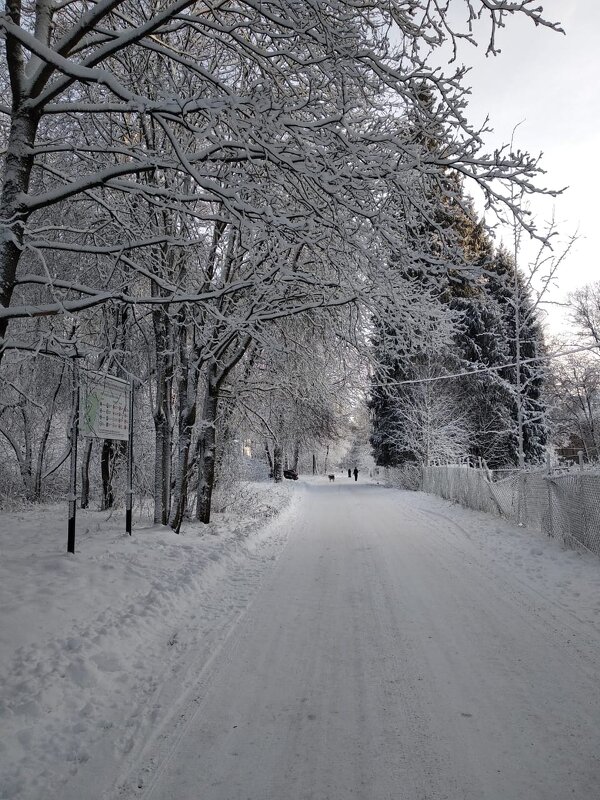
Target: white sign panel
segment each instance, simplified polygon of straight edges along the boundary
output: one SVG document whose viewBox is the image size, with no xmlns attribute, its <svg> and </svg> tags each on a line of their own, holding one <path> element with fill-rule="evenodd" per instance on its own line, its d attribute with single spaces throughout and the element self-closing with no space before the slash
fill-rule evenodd
<svg viewBox="0 0 600 800">
<path fill-rule="evenodd" d="M 129 433 L 129 398 L 130 386 L 128 381 L 111 376 L 98 373 L 86 372 L 81 377 L 80 420 L 82 436 L 106 439 L 127 440 Z"/>
</svg>

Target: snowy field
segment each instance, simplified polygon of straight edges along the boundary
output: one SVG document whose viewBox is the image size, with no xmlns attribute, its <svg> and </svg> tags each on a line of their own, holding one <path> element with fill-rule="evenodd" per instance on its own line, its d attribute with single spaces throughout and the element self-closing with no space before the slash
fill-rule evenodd
<svg viewBox="0 0 600 800">
<path fill-rule="evenodd" d="M 571 551 L 538 534 L 420 493 L 407 493 L 370 484 L 316 479 L 263 488 L 262 509 L 244 524 L 222 517 L 208 527 L 187 526 L 180 536 L 139 522 L 131 538 L 124 535 L 122 515 L 80 511 L 76 555 L 67 557 L 65 508 L 59 506 L 2 515 L 0 575 L 1 800 L 93 800 L 135 797 L 184 800 L 344 800 L 353 796 L 369 800 L 522 800 L 589 800 L 600 795 L 600 670 L 600 560 Z"/>
</svg>

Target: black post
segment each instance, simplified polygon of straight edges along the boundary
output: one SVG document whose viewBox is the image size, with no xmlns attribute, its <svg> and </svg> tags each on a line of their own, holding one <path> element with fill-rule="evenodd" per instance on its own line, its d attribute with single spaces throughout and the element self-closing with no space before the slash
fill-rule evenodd
<svg viewBox="0 0 600 800">
<path fill-rule="evenodd" d="M 77 478 L 77 453 L 78 433 L 79 411 L 79 375 L 77 362 L 73 358 L 72 377 L 72 392 L 73 414 L 71 438 L 70 476 L 69 501 L 68 536 L 68 541 L 67 552 L 74 554 L 75 550 L 76 514 Z"/>
<path fill-rule="evenodd" d="M 132 506 L 133 484 L 133 426 L 134 404 L 134 386 L 133 379 L 130 383 L 129 406 L 129 421 L 128 444 L 128 457 L 127 480 L 126 507 L 126 533 L 132 535 Z"/>
</svg>

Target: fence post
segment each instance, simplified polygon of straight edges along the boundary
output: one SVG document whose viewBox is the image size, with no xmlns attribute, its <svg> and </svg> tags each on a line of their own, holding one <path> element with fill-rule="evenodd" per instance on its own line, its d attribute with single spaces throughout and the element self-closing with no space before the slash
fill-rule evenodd
<svg viewBox="0 0 600 800">
<path fill-rule="evenodd" d="M 134 409 L 134 382 L 130 379 L 129 392 L 128 414 L 129 420 L 129 428 L 127 444 L 127 479 L 126 502 L 126 533 L 131 536 L 132 532 L 133 469 L 134 447 L 133 431 Z"/>
<path fill-rule="evenodd" d="M 578 460 L 580 469 L 580 473 L 577 478 L 579 486 L 578 495 L 579 497 L 578 510 L 580 522 L 579 529 L 579 536 L 574 538 L 587 547 L 587 517 L 585 505 L 584 480 L 583 471 L 584 471 L 583 450 L 578 450 Z"/>
<path fill-rule="evenodd" d="M 523 468 L 519 466 L 517 485 L 517 525 L 520 527 L 524 527 L 524 490 L 525 488 L 524 484 L 525 478 Z"/>
</svg>

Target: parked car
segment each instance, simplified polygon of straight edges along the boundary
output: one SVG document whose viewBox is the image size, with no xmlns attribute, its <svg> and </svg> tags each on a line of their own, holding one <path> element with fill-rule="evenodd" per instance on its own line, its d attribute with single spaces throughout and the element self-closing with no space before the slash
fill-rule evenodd
<svg viewBox="0 0 600 800">
<path fill-rule="evenodd" d="M 288 479 L 297 480 L 298 478 L 298 474 L 296 470 L 290 469 L 284 469 L 283 473 L 284 477 L 284 478 Z"/>
</svg>

